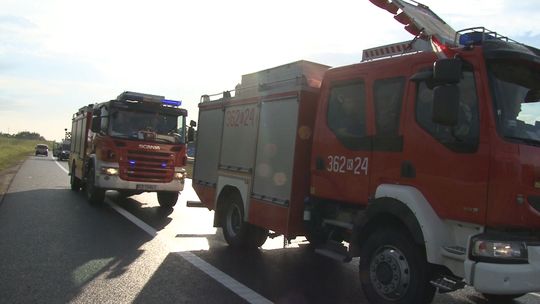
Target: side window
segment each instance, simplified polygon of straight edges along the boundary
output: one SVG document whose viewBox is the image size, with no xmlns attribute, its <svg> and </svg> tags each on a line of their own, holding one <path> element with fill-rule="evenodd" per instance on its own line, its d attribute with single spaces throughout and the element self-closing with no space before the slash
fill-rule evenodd
<svg viewBox="0 0 540 304">
<path fill-rule="evenodd" d="M 101 119 L 100 124 L 100 128 L 103 132 L 107 133 L 108 129 L 109 121 L 109 115 L 108 108 L 104 106 L 101 109 L 101 115 L 100 113 Z"/>
<path fill-rule="evenodd" d="M 437 124 L 432 121 L 433 101 L 433 88 L 424 81 L 419 83 L 417 87 L 416 112 L 416 119 L 419 125 L 436 139 L 448 148 L 456 152 L 467 153 L 472 153 L 477 150 L 479 139 L 479 126 L 478 103 L 473 71 L 466 68 L 463 72 L 462 80 L 458 83 L 460 100 L 458 118 L 458 125 L 451 127 Z"/>
<path fill-rule="evenodd" d="M 399 151 L 402 150 L 402 138 L 399 134 L 399 130 L 402 104 L 405 81 L 404 77 L 388 78 L 374 81 L 374 100 L 375 114 L 376 132 L 374 140 L 374 149 L 379 150 Z"/>
<path fill-rule="evenodd" d="M 347 84 L 334 86 L 331 90 L 328 103 L 327 120 L 328 126 L 342 144 L 350 149 L 357 150 L 368 148 L 369 141 L 366 137 L 366 107 L 365 86 L 364 82 L 355 82 Z"/>
<path fill-rule="evenodd" d="M 77 140 L 76 141 L 77 131 L 77 121 L 73 120 L 72 125 L 72 131 L 71 149 L 74 153 L 78 153 Z"/>
<path fill-rule="evenodd" d="M 78 152 L 82 155 L 84 155 L 85 151 L 84 150 L 85 130 L 85 126 L 86 127 L 83 123 L 83 120 L 86 124 L 86 119 L 79 119 L 77 123 L 78 125 L 78 133 L 79 137 L 77 139 L 79 140 L 78 147 Z"/>
</svg>

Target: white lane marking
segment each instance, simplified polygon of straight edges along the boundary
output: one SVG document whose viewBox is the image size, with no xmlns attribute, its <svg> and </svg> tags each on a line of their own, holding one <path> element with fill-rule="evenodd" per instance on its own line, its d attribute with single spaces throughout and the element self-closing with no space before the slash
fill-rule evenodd
<svg viewBox="0 0 540 304">
<path fill-rule="evenodd" d="M 53 158 L 54 161 L 65 173 L 69 173 L 69 171 L 61 165 L 58 161 Z"/>
<path fill-rule="evenodd" d="M 180 256 L 197 268 L 208 275 L 215 280 L 238 295 L 249 303 L 258 304 L 265 304 L 274 303 L 252 290 L 203 260 L 191 252 L 175 252 Z M 158 236 L 158 232 L 153 228 L 138 218 L 119 206 L 107 199 L 106 201 L 113 209 L 140 228 L 153 237 Z M 68 173 L 69 171 L 62 166 L 57 160 L 53 160 L 64 172 Z"/>
<path fill-rule="evenodd" d="M 157 236 L 157 231 L 147 224 L 124 209 L 120 207 L 114 203 L 108 200 L 105 201 L 116 211 L 133 223 L 143 230 L 151 236 L 153 237 Z"/>
<path fill-rule="evenodd" d="M 178 256 L 179 255 L 189 262 L 194 266 L 208 275 L 235 293 L 244 299 L 249 303 L 272 303 L 271 301 L 265 298 L 260 295 L 221 271 L 216 268 L 192 253 L 187 251 L 188 252 L 177 252 Z"/>
<path fill-rule="evenodd" d="M 258 304 L 267 304 L 274 303 L 250 289 L 236 280 L 200 258 L 191 252 L 185 251 L 187 252 L 174 252 L 178 255 L 203 272 L 245 300 L 249 303 Z M 158 232 L 150 226 L 124 209 L 107 199 L 106 202 L 116 211 L 153 237 L 159 237 Z M 165 240 L 162 240 L 164 244 L 166 244 Z"/>
</svg>

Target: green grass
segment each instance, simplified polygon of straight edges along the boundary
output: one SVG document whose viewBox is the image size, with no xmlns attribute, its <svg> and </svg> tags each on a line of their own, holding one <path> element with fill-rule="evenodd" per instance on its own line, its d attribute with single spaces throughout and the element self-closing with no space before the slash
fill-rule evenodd
<svg viewBox="0 0 540 304">
<path fill-rule="evenodd" d="M 35 146 L 40 143 L 47 144 L 52 150 L 52 144 L 46 141 L 28 140 L 9 138 L 0 137 L 0 171 L 1 171 L 14 165 L 18 162 L 24 159 L 30 155 L 34 155 L 35 150 Z M 50 149 L 49 153 L 53 153 Z"/>
</svg>

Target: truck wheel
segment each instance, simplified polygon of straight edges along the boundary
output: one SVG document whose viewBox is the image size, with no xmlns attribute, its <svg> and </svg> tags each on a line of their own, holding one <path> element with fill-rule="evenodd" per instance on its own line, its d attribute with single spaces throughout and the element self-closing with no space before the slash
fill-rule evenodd
<svg viewBox="0 0 540 304">
<path fill-rule="evenodd" d="M 223 230 L 223 234 L 226 241 L 231 247 L 238 248 L 257 248 L 263 245 L 267 238 L 268 234 L 268 230 L 252 225 L 244 221 L 244 215 L 243 206 L 240 199 L 235 199 L 226 205 L 222 213 L 222 219 L 221 221 Z"/>
<path fill-rule="evenodd" d="M 75 166 L 72 166 L 72 171 L 70 175 L 70 182 L 71 190 L 77 192 L 81 189 L 81 180 L 75 176 Z"/>
<path fill-rule="evenodd" d="M 258 248 L 262 246 L 266 241 L 268 237 L 269 232 L 268 229 L 261 228 L 257 226 L 247 223 L 248 227 L 248 244 L 246 247 Z"/>
<path fill-rule="evenodd" d="M 86 192 L 88 201 L 93 204 L 102 204 L 104 200 L 105 196 L 105 190 L 100 188 L 95 185 L 95 170 L 93 166 L 92 165 L 88 171 L 86 181 Z"/>
<path fill-rule="evenodd" d="M 157 195 L 158 201 L 161 207 L 169 209 L 175 206 L 179 196 L 179 192 L 157 192 Z"/>
<path fill-rule="evenodd" d="M 414 243 L 409 235 L 396 229 L 383 229 L 372 234 L 362 246 L 359 270 L 361 285 L 366 296 L 371 303 L 388 303 L 403 304 L 430 303 L 434 297 L 435 289 L 429 282 L 430 276 L 429 267 L 422 248 Z"/>
<path fill-rule="evenodd" d="M 523 294 L 504 295 L 484 294 L 483 295 L 488 301 L 488 303 L 498 304 L 501 303 L 501 304 L 506 303 L 511 303 L 512 300 L 521 297 L 525 295 L 525 294 L 521 293 Z"/>
</svg>

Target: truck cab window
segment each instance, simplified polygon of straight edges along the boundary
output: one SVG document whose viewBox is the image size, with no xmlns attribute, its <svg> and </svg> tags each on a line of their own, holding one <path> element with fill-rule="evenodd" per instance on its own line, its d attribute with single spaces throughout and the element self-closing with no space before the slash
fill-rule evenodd
<svg viewBox="0 0 540 304">
<path fill-rule="evenodd" d="M 100 123 L 101 127 L 101 130 L 105 133 L 107 133 L 108 127 L 108 125 L 109 115 L 107 107 L 103 107 L 102 106 L 100 115 L 101 119 Z"/>
<path fill-rule="evenodd" d="M 356 82 L 350 84 L 334 86 L 331 90 L 328 104 L 327 119 L 328 127 L 345 146 L 351 149 L 361 149 L 360 140 L 366 136 L 366 121 L 365 117 L 366 113 L 365 109 L 366 105 L 365 90 L 365 86 L 363 82 Z"/>
<path fill-rule="evenodd" d="M 492 89 L 499 133 L 503 136 L 510 139 L 519 141 L 526 144 L 540 145 L 540 99 L 540 68 L 534 65 L 521 62 L 515 62 L 508 60 L 492 60 L 488 62 L 488 71 L 490 74 L 490 84 Z"/>
<path fill-rule="evenodd" d="M 425 81 L 420 82 L 417 87 L 416 110 L 416 119 L 419 125 L 427 132 L 432 135 L 435 139 L 448 148 L 456 152 L 467 153 L 471 153 L 475 152 L 478 146 L 479 138 L 479 126 L 478 103 L 474 78 L 474 74 L 471 70 L 465 69 L 461 80 L 458 85 L 460 98 L 459 105 L 458 122 L 456 126 L 450 127 L 438 124 L 432 121 L 433 107 L 433 87 L 429 86 Z"/>
<path fill-rule="evenodd" d="M 403 96 L 405 81 L 405 77 L 397 77 L 395 78 L 382 79 L 374 81 L 374 99 L 375 115 L 376 131 L 374 139 L 374 150 L 391 151 L 402 151 L 403 138 L 399 134 L 400 120 Z"/>
<path fill-rule="evenodd" d="M 139 112 L 120 110 L 113 110 L 110 116 L 110 135 L 120 138 L 141 139 L 149 140 L 166 143 L 184 143 L 185 139 L 185 116 L 168 115 L 164 113 Z"/>
<path fill-rule="evenodd" d="M 405 82 L 405 78 L 403 77 L 388 79 L 376 80 L 374 84 L 374 99 L 376 119 L 376 131 L 377 135 L 390 136 L 396 136 L 398 135 L 402 101 L 403 97 L 403 90 Z"/>
</svg>

